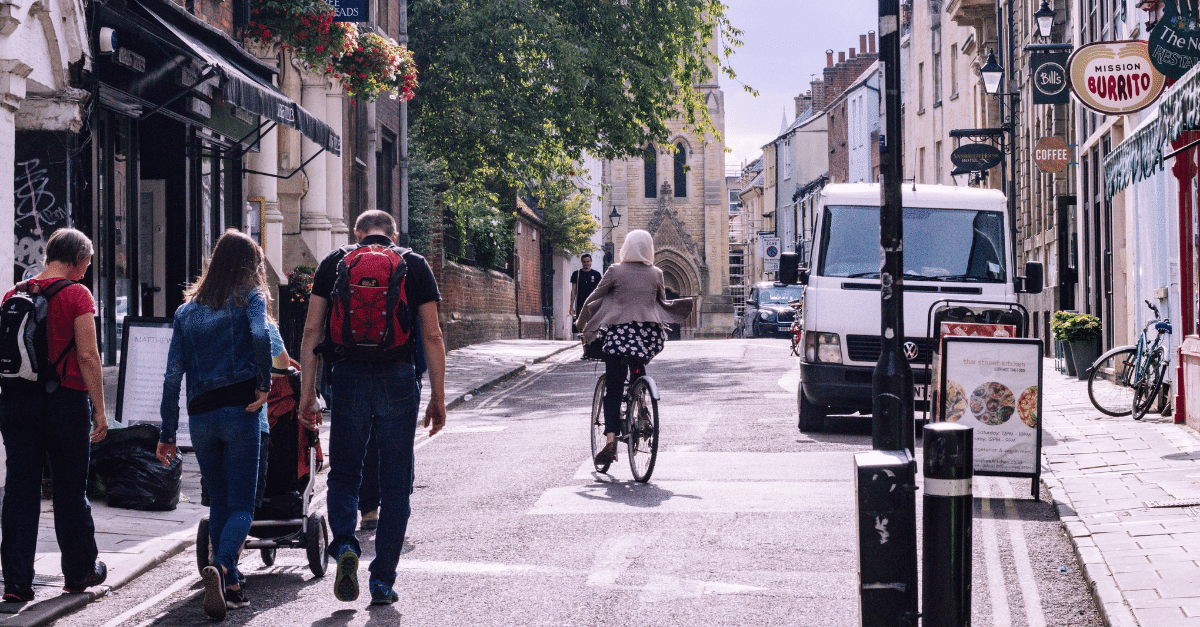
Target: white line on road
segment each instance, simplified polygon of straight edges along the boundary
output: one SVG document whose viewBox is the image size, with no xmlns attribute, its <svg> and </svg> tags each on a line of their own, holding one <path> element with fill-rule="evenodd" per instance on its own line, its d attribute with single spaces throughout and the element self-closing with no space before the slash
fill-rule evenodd
<svg viewBox="0 0 1200 627">
<path fill-rule="evenodd" d="M 644 543 L 641 536 L 634 534 L 622 534 L 612 538 L 599 550 L 592 568 L 588 577 L 587 584 L 594 586 L 607 586 L 615 584 L 617 580 L 639 553 L 641 547 Z"/>
<path fill-rule="evenodd" d="M 1013 489 L 1010 481 L 1005 479 L 997 479 L 1001 491 L 1005 498 L 1005 508 L 1010 510 L 1015 514 L 1008 520 L 1010 542 L 1012 546 L 1017 574 L 1029 627 L 1047 627 L 1036 581 L 1034 577 L 1021 520 L 1015 515 L 1016 507 L 1013 498 Z"/>
<path fill-rule="evenodd" d="M 149 609 L 178 591 L 189 586 L 193 585 L 201 579 L 198 575 L 192 575 L 182 579 L 156 595 L 137 605 L 104 624 L 100 627 L 118 627 L 134 616 Z"/>
<path fill-rule="evenodd" d="M 989 479 L 984 477 L 977 477 L 979 486 L 988 488 L 981 493 L 982 515 L 980 521 L 980 529 L 983 540 L 985 565 L 987 575 L 989 599 L 990 601 L 993 627 L 1011 627 L 1011 616 L 1008 602 L 1003 570 L 1000 558 L 999 545 L 995 517 L 990 506 L 991 487 Z"/>
<path fill-rule="evenodd" d="M 777 382 L 779 387 L 792 394 L 796 394 L 801 378 L 800 365 L 797 359 L 792 368 L 783 374 Z"/>
</svg>

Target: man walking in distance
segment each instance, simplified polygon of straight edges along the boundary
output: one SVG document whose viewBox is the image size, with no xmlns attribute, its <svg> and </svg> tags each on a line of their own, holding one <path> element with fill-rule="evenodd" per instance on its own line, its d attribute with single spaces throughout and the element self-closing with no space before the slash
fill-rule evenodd
<svg viewBox="0 0 1200 627">
<path fill-rule="evenodd" d="M 586 253 L 580 256 L 582 269 L 574 271 L 570 278 L 571 286 L 571 306 L 570 313 L 572 321 L 576 318 L 583 304 L 595 289 L 602 277 L 601 273 L 592 269 L 592 256 Z"/>
<path fill-rule="evenodd" d="M 432 389 L 423 424 L 433 436 L 445 425 L 446 416 L 444 388 L 445 354 L 437 307 L 440 295 L 432 272 L 424 257 L 394 245 L 395 223 L 390 214 L 372 209 L 359 216 L 354 231 L 359 244 L 336 249 L 321 262 L 315 274 L 302 345 L 303 382 L 300 402 L 302 423 L 313 429 L 322 421 L 316 397 L 317 353 L 332 362 L 332 391 L 327 508 L 333 536 L 328 553 L 338 561 L 333 593 L 339 601 L 353 601 L 360 595 L 357 575 L 360 546 L 355 536 L 359 490 L 368 435 L 378 441 L 380 505 L 376 539 L 376 556 L 369 567 L 371 605 L 387 605 L 399 600 L 393 586 L 410 510 L 409 501 L 413 481 L 414 441 L 420 396 L 413 363 L 419 326 Z"/>
</svg>

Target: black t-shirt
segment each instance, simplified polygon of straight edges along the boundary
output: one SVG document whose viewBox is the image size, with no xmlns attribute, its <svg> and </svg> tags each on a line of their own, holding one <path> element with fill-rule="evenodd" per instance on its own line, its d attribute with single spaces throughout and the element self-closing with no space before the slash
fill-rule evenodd
<svg viewBox="0 0 1200 627">
<path fill-rule="evenodd" d="M 570 282 L 577 285 L 577 293 L 575 305 L 576 310 L 580 309 L 585 301 L 595 289 L 602 277 L 601 273 L 595 270 L 576 270 L 571 274 Z"/>
<path fill-rule="evenodd" d="M 405 293 L 410 324 L 414 325 L 418 324 L 417 307 L 430 302 L 439 302 L 441 298 L 436 280 L 428 263 L 424 257 L 409 250 L 403 256 L 406 266 Z M 311 293 L 326 299 L 330 299 L 336 278 L 338 264 L 345 255 L 345 251 L 340 248 L 333 251 L 322 260 L 315 273 Z M 395 245 L 388 237 L 381 235 L 369 235 L 359 243 L 366 245 L 372 244 L 386 246 Z M 408 357 L 410 361 L 417 332 L 410 335 Z"/>
</svg>

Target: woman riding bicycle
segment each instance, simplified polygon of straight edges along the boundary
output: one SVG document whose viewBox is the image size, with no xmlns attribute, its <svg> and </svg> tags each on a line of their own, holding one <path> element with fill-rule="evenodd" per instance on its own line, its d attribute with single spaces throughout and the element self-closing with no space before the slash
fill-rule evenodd
<svg viewBox="0 0 1200 627">
<path fill-rule="evenodd" d="M 595 463 L 599 465 L 616 461 L 616 437 L 621 429 L 620 408 L 626 378 L 632 371 L 630 382 L 645 373 L 645 364 L 662 350 L 666 337 L 666 325 L 682 323 L 691 313 L 693 302 L 691 297 L 667 301 L 662 270 L 654 266 L 654 243 L 650 234 L 643 230 L 634 230 L 627 235 L 620 252 L 620 263 L 611 266 L 582 307 L 576 320 L 576 328 L 581 329 L 585 344 L 600 340 L 606 369 L 604 408 L 606 446 L 596 455 Z"/>
</svg>

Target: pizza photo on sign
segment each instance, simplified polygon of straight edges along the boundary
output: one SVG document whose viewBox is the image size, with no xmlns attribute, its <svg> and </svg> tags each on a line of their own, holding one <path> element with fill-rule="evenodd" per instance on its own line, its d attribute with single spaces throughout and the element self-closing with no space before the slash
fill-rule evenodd
<svg viewBox="0 0 1200 627">
<path fill-rule="evenodd" d="M 979 422 L 992 426 L 1003 424 L 1009 420 L 1016 411 L 1016 400 L 1012 391 L 1006 386 L 997 382 L 989 382 L 980 385 L 973 392 L 969 400 L 971 412 Z"/>
<path fill-rule="evenodd" d="M 952 381 L 947 381 L 944 407 L 945 411 L 945 420 L 955 422 L 959 421 L 966 413 L 968 406 L 965 390 L 960 384 Z"/>
<path fill-rule="evenodd" d="M 1019 416 L 1024 424 L 1031 428 L 1037 429 L 1038 413 L 1038 386 L 1033 386 L 1026 389 L 1019 398 L 1017 407 Z"/>
</svg>

